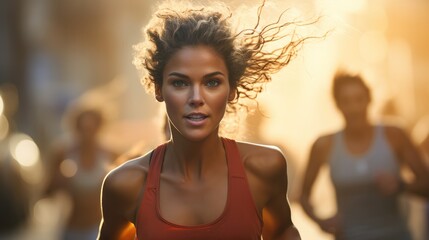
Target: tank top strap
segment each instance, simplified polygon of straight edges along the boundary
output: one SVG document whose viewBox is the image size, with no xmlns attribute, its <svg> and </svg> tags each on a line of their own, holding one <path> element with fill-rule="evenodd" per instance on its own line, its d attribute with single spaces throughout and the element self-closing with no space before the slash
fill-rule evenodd
<svg viewBox="0 0 429 240">
<path fill-rule="evenodd" d="M 375 132 L 375 139 L 374 137 L 375 142 L 383 141 L 384 137 L 384 127 L 381 125 L 376 125 L 374 126 Z"/>
<path fill-rule="evenodd" d="M 334 132 L 333 139 L 333 143 L 331 152 L 333 153 L 337 153 L 338 152 L 345 149 L 345 143 L 344 134 L 344 130 L 340 130 L 335 133 Z"/>
<path fill-rule="evenodd" d="M 146 182 L 146 188 L 158 188 L 159 183 L 159 179 L 162 166 L 167 143 L 164 143 L 156 148 L 153 152 L 152 157 L 151 155 L 149 170 Z"/>
<path fill-rule="evenodd" d="M 392 159 L 397 159 L 397 158 L 391 145 L 390 145 L 388 137 L 386 135 L 385 130 L 386 132 L 386 127 L 383 125 L 380 124 L 375 126 L 374 146 L 373 147 L 374 149 L 378 149 L 379 152 L 381 148 L 382 149 L 385 149 L 383 150 L 390 152 L 388 153 Z"/>
<path fill-rule="evenodd" d="M 230 177 L 238 177 L 243 178 L 245 175 L 243 164 L 241 163 L 241 159 L 239 151 L 235 140 L 230 139 L 226 138 L 222 138 L 226 154 L 227 161 L 229 174 Z"/>
<path fill-rule="evenodd" d="M 344 141 L 344 130 L 341 130 L 337 131 L 334 135 L 334 144 L 338 144 Z"/>
</svg>

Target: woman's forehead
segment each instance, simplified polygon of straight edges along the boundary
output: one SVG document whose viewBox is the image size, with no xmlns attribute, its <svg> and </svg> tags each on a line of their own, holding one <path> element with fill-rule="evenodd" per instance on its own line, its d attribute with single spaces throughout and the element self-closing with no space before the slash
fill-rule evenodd
<svg viewBox="0 0 429 240">
<path fill-rule="evenodd" d="M 181 49 L 174 53 L 168 61 L 166 65 L 164 70 L 164 74 L 167 74 L 171 72 L 176 71 L 186 74 L 187 73 L 202 71 L 219 71 L 226 74 L 227 70 L 226 65 L 224 60 L 212 47 L 199 45 L 197 46 L 188 46 Z"/>
</svg>

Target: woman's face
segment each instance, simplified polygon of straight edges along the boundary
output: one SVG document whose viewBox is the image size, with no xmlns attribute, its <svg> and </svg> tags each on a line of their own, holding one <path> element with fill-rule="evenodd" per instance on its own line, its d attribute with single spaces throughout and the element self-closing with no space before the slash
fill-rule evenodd
<svg viewBox="0 0 429 240">
<path fill-rule="evenodd" d="M 78 117 L 76 125 L 76 128 L 78 136 L 84 140 L 91 140 L 95 138 L 101 126 L 101 121 L 99 116 L 95 113 L 89 112 L 84 112 L 86 113 L 82 113 L 82 115 Z"/>
<path fill-rule="evenodd" d="M 218 126 L 224 115 L 228 101 L 234 100 L 235 92 L 230 88 L 227 68 L 223 59 L 216 51 L 209 46 L 188 46 L 181 49 L 171 56 L 164 69 L 163 74 L 163 83 L 161 88 L 156 88 L 156 97 L 158 101 L 165 101 L 167 113 L 173 125 L 171 130 L 173 135 L 180 134 L 189 140 L 194 141 L 202 140 L 213 133 L 217 135 L 218 131 Z"/>
<path fill-rule="evenodd" d="M 337 97 L 337 106 L 345 118 L 346 122 L 350 123 L 358 121 L 366 120 L 367 114 L 367 110 L 370 100 L 368 93 L 363 86 L 358 83 L 348 83 L 341 87 Z"/>
</svg>

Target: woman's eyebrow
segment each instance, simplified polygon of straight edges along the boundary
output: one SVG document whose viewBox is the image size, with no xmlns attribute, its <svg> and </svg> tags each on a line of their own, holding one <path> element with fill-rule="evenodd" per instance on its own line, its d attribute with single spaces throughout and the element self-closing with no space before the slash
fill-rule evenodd
<svg viewBox="0 0 429 240">
<path fill-rule="evenodd" d="M 169 76 L 174 76 L 182 78 L 190 78 L 186 75 L 181 73 L 176 72 L 172 72 L 167 75 Z"/>
<path fill-rule="evenodd" d="M 215 75 L 220 75 L 225 76 L 225 74 L 219 71 L 215 71 L 217 72 L 214 72 L 204 75 L 205 78 L 210 77 L 217 76 Z"/>
<path fill-rule="evenodd" d="M 226 76 L 225 75 L 225 74 L 219 71 L 214 71 L 216 72 L 209 73 L 205 75 L 204 74 L 204 78 L 212 77 L 218 75 Z M 172 72 L 167 75 L 169 76 L 174 76 L 184 78 L 188 78 L 186 79 L 190 78 L 186 75 L 178 72 Z"/>
</svg>

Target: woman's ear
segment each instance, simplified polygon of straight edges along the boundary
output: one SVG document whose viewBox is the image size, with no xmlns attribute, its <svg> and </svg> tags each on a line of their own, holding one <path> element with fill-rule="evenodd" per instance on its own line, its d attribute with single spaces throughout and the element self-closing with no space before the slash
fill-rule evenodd
<svg viewBox="0 0 429 240">
<path fill-rule="evenodd" d="M 155 88 L 155 97 L 158 102 L 163 102 L 164 100 L 162 96 L 162 94 L 161 87 L 156 85 Z"/>
<path fill-rule="evenodd" d="M 237 93 L 236 95 L 237 90 L 238 89 L 235 88 L 231 89 L 231 90 L 229 94 L 228 100 L 229 102 L 233 101 L 236 97 Z"/>
</svg>

